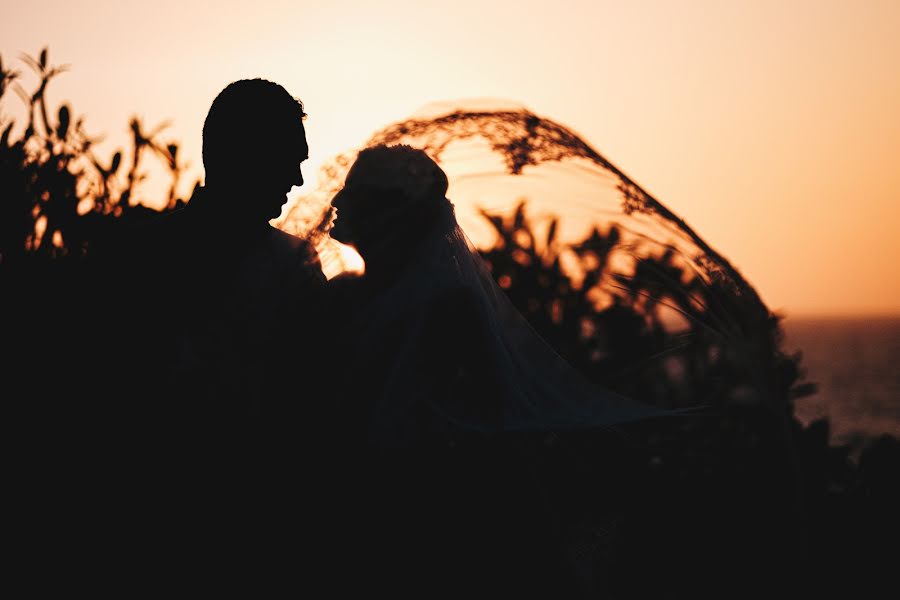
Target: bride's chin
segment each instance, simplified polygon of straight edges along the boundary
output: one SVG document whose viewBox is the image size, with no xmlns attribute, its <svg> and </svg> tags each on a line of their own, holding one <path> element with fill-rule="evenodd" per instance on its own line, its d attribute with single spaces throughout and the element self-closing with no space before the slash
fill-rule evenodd
<svg viewBox="0 0 900 600">
<path fill-rule="evenodd" d="M 337 241 L 342 244 L 350 246 L 354 246 L 351 239 L 346 234 L 336 227 L 333 227 L 328 233 L 332 239 Z"/>
<path fill-rule="evenodd" d="M 349 244 L 351 240 L 349 233 L 342 223 L 335 219 L 330 224 L 327 231 L 328 235 L 334 239 L 344 244 Z"/>
</svg>

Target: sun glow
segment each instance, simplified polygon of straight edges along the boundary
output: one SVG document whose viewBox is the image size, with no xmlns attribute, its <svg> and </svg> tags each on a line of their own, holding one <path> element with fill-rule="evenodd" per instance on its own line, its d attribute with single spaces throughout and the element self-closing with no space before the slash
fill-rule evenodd
<svg viewBox="0 0 900 600">
<path fill-rule="evenodd" d="M 571 127 L 693 226 L 755 283 L 771 306 L 791 312 L 894 313 L 900 311 L 900 278 L 882 266 L 900 262 L 900 169 L 900 44 L 900 2 L 782 2 L 600 3 L 564 2 L 553 4 L 461 1 L 452 5 L 401 0 L 388 4 L 343 2 L 296 5 L 260 0 L 252 8 L 226 0 L 212 10 L 204 4 L 158 0 L 152 10 L 110 0 L 85 3 L 50 1 L 19 4 L 0 25 L 4 68 L 17 68 L 16 57 L 49 46 L 52 63 L 72 66 L 49 86 L 50 105 L 70 101 L 74 115 L 85 115 L 86 131 L 99 138 L 91 150 L 106 165 L 116 150 L 129 147 L 128 119 L 136 113 L 149 127 L 170 120 L 162 141 L 178 141 L 187 168 L 181 181 L 182 196 L 202 177 L 201 129 L 210 102 L 226 83 L 245 77 L 264 77 L 280 83 L 304 101 L 309 117 L 305 125 L 312 155 L 303 168 L 307 182 L 294 196 L 315 189 L 318 168 L 334 155 L 363 145 L 371 133 L 437 100 L 476 97 L 508 98 Z M 166 167 L 150 165 L 136 200 L 158 207 L 166 202 Z M 7 93 L 2 108 L 4 117 L 17 115 L 16 95 Z"/>
</svg>

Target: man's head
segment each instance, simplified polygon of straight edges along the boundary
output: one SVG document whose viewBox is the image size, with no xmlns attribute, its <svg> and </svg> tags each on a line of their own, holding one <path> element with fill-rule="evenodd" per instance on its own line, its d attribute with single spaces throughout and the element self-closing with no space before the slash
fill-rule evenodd
<svg viewBox="0 0 900 600">
<path fill-rule="evenodd" d="M 293 97 L 280 85 L 261 79 L 237 81 L 228 85 L 214 100 L 204 123 L 202 152 L 207 186 L 227 193 L 228 210 L 253 218 L 271 219 L 277 217 L 291 187 L 303 183 L 299 164 L 309 156 L 303 123 L 305 115 L 302 103 Z"/>
</svg>

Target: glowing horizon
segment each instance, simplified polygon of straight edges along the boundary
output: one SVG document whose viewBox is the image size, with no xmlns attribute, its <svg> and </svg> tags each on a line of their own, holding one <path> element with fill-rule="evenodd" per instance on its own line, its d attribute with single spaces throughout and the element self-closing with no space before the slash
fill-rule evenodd
<svg viewBox="0 0 900 600">
<path fill-rule="evenodd" d="M 765 2 L 748 5 L 721 2 L 600 4 L 558 3 L 550 13 L 543 4 L 460 2 L 451 11 L 442 6 L 400 1 L 387 6 L 340 2 L 297 8 L 287 3 L 259 1 L 249 14 L 237 3 L 156 3 L 139 8 L 110 1 L 79 3 L 50 2 L 6 8 L 0 50 L 5 64 L 26 72 L 16 57 L 49 46 L 51 63 L 73 66 L 50 85 L 50 104 L 68 101 L 92 134 L 106 134 L 97 154 L 105 160 L 126 143 L 128 117 L 138 113 L 151 125 L 170 119 L 173 123 L 164 138 L 179 141 L 190 166 L 183 183 L 185 190 L 200 177 L 200 129 L 211 99 L 232 79 L 260 76 L 277 81 L 303 100 L 310 116 L 306 124 L 311 150 L 303 192 L 314 186 L 316 168 L 335 154 L 363 143 L 371 133 L 434 102 L 470 97 L 507 98 L 571 128 L 685 220 L 749 279 L 772 309 L 792 315 L 900 314 L 900 274 L 891 265 L 900 262 L 900 109 L 900 41 L 894 33 L 900 21 L 900 4 L 885 2 Z M 2 105 L 3 115 L 14 116 L 18 98 L 9 92 Z M 146 200 L 163 196 L 146 187 Z"/>
</svg>

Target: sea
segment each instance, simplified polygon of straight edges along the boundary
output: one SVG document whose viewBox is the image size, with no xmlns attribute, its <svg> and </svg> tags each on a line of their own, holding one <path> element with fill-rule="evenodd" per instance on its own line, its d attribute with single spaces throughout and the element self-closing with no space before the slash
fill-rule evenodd
<svg viewBox="0 0 900 600">
<path fill-rule="evenodd" d="M 806 424 L 827 417 L 831 425 L 831 444 L 848 445 L 855 449 L 860 449 L 881 435 L 888 434 L 900 438 L 900 316 L 882 317 L 788 317 L 783 322 L 785 337 L 784 347 L 788 352 L 802 352 L 801 366 L 807 381 L 817 383 L 817 394 L 796 400 L 795 413 L 800 421 Z"/>
</svg>

